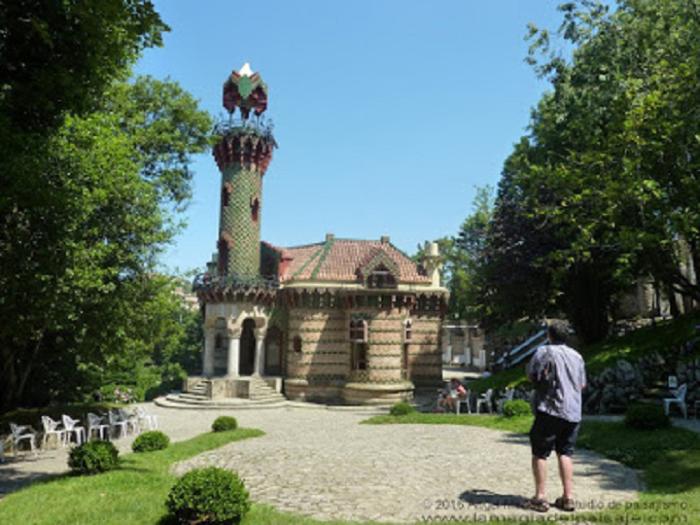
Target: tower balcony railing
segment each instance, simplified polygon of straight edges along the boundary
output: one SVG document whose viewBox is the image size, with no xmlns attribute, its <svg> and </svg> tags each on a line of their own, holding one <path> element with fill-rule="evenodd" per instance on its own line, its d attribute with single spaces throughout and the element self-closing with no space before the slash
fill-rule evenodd
<svg viewBox="0 0 700 525">
<path fill-rule="evenodd" d="M 193 291 L 216 289 L 235 288 L 260 288 L 269 290 L 279 288 L 279 280 L 275 278 L 270 278 L 259 276 L 221 275 L 212 275 L 208 273 L 203 273 L 196 276 L 193 282 Z"/>
<path fill-rule="evenodd" d="M 219 136 L 225 136 L 238 133 L 246 133 L 255 134 L 269 140 L 274 141 L 273 133 L 274 129 L 274 125 L 271 119 L 266 118 L 263 116 L 252 116 L 251 118 L 245 119 L 231 115 L 230 117 L 217 123 L 214 128 L 214 133 Z"/>
</svg>

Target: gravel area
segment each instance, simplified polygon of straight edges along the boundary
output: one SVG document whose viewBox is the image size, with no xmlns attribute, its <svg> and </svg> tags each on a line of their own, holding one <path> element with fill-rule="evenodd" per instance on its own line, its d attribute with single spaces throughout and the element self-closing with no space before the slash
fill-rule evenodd
<svg viewBox="0 0 700 525">
<path fill-rule="evenodd" d="M 197 466 L 215 465 L 238 471 L 255 501 L 269 504 L 279 509 L 323 519 L 370 520 L 412 523 L 433 515 L 436 519 L 461 516 L 473 519 L 481 515 L 525 514 L 517 505 L 532 492 L 529 449 L 526 438 L 478 427 L 439 425 L 359 425 L 368 415 L 344 411 L 295 408 L 248 410 L 180 410 L 160 408 L 149 404 L 147 410 L 158 415 L 161 428 L 175 441 L 187 439 L 210 429 L 211 423 L 220 414 L 235 415 L 241 426 L 260 428 L 266 432 L 265 436 L 234 443 L 174 466 L 177 475 Z M 640 487 L 635 471 L 586 451 L 576 453 L 576 499 L 587 505 L 634 499 Z M 0 492 L 12 490 L 34 479 L 65 471 L 67 451 L 57 450 L 0 465 Z M 560 494 L 555 462 L 551 459 L 549 489 L 552 499 Z M 121 450 L 128 451 L 133 437 L 115 441 Z"/>
</svg>

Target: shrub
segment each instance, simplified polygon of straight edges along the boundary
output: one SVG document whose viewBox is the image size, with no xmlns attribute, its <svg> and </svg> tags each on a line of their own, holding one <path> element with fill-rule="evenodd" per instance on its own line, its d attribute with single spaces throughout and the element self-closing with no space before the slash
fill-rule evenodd
<svg viewBox="0 0 700 525">
<path fill-rule="evenodd" d="M 406 415 L 412 413 L 416 411 L 413 406 L 406 402 L 400 402 L 393 405 L 390 410 L 390 414 L 393 416 L 397 416 Z"/>
<path fill-rule="evenodd" d="M 213 432 L 219 432 L 235 430 L 237 427 L 237 421 L 234 417 L 228 416 L 220 416 L 213 422 L 212 427 Z"/>
<path fill-rule="evenodd" d="M 630 405 L 627 409 L 624 422 L 626 426 L 641 430 L 652 430 L 670 427 L 670 419 L 664 412 L 662 407 L 658 405 L 637 403 Z"/>
<path fill-rule="evenodd" d="M 215 467 L 208 467 L 190 471 L 177 481 L 170 491 L 166 501 L 167 507 L 173 517 L 180 523 L 238 524 L 250 508 L 249 495 L 243 483 L 236 473 Z"/>
<path fill-rule="evenodd" d="M 529 415 L 532 413 L 530 405 L 527 401 L 520 399 L 515 400 L 510 400 L 505 402 L 503 406 L 503 415 L 508 418 Z"/>
<path fill-rule="evenodd" d="M 111 470 L 119 466 L 119 462 L 118 451 L 112 443 L 107 441 L 91 441 L 74 448 L 71 450 L 68 461 L 68 465 L 74 474 L 94 474 Z"/>
<path fill-rule="evenodd" d="M 134 441 L 132 445 L 132 450 L 135 452 L 146 452 L 160 450 L 167 448 L 170 442 L 169 436 L 160 431 L 149 431 L 138 436 Z"/>
</svg>

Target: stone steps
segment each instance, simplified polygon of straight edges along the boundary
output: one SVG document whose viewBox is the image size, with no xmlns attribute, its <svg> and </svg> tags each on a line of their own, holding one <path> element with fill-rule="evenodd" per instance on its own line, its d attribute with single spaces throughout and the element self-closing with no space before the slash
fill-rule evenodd
<svg viewBox="0 0 700 525">
<path fill-rule="evenodd" d="M 285 406 L 286 400 L 280 402 L 276 400 L 252 400 L 237 398 L 232 398 L 217 400 L 211 400 L 205 397 L 189 396 L 182 394 L 170 394 L 166 396 L 157 398 L 154 401 L 157 406 L 168 408 L 191 409 L 220 409 L 224 408 L 239 409 L 252 409 L 277 408 Z"/>
</svg>

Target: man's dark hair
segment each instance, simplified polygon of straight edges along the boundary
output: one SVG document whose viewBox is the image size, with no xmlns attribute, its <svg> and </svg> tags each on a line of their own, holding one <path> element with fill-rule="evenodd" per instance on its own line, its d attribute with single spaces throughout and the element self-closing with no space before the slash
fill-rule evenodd
<svg viewBox="0 0 700 525">
<path fill-rule="evenodd" d="M 567 340 L 568 334 L 567 326 L 564 322 L 557 320 L 553 320 L 548 323 L 547 330 L 547 334 L 552 344 L 565 344 Z"/>
</svg>

